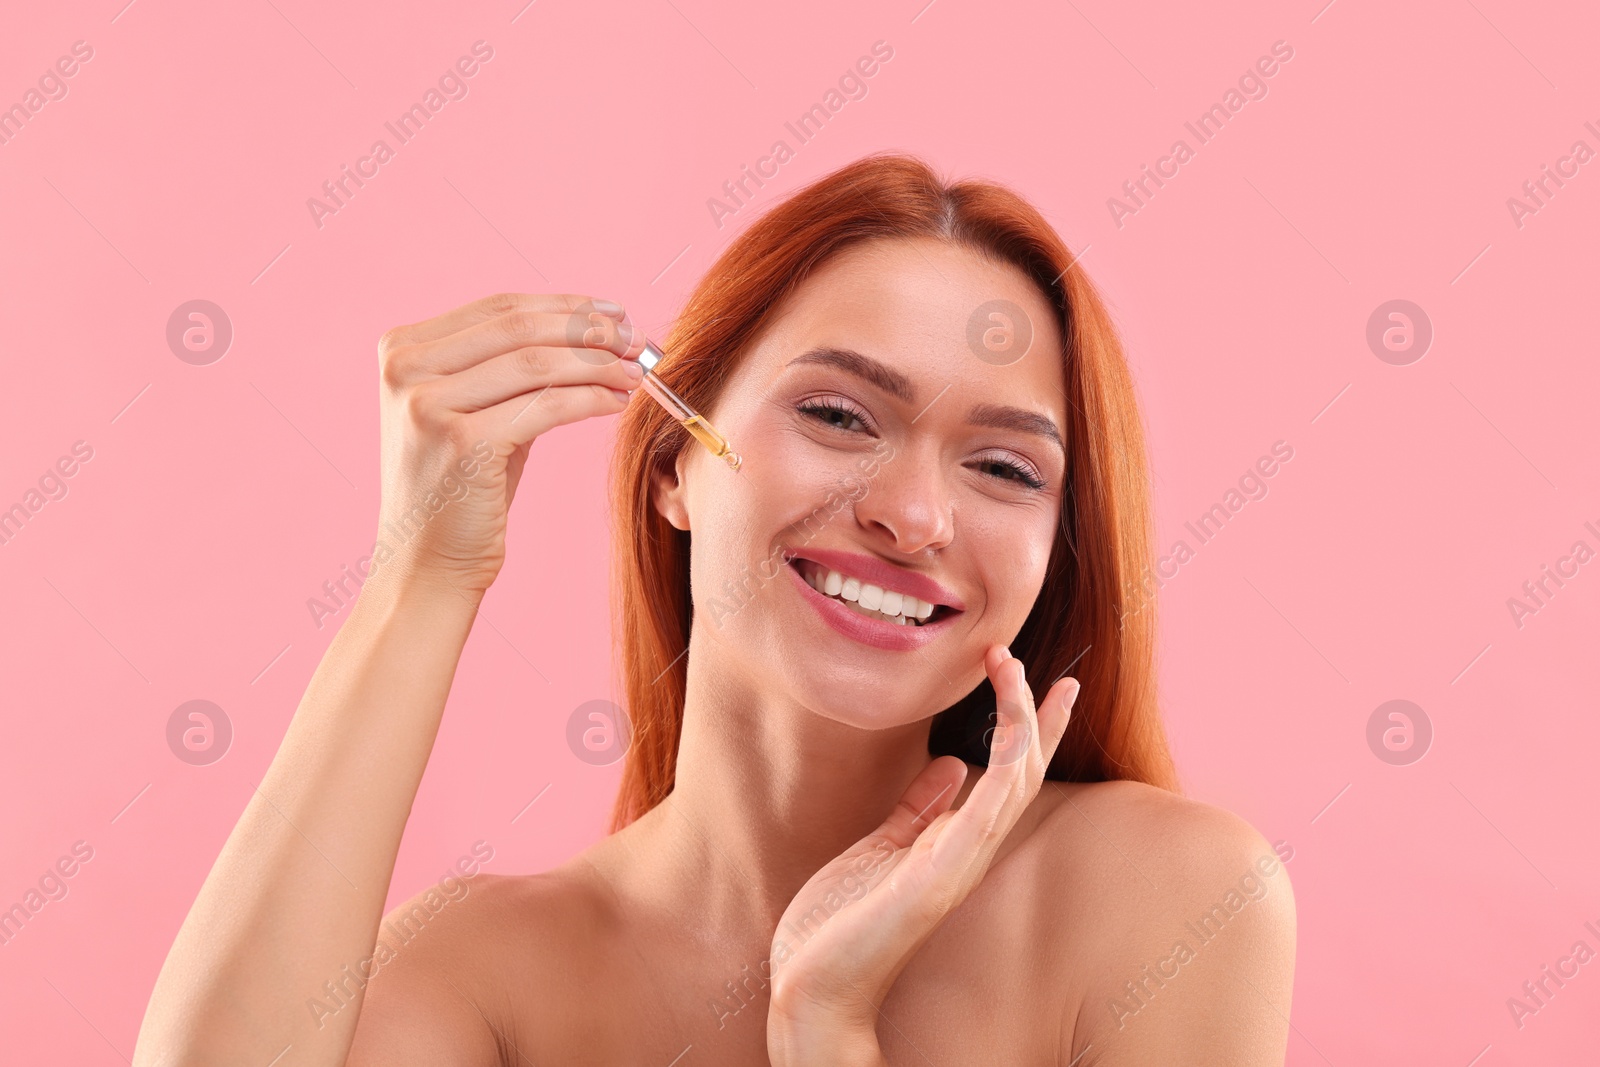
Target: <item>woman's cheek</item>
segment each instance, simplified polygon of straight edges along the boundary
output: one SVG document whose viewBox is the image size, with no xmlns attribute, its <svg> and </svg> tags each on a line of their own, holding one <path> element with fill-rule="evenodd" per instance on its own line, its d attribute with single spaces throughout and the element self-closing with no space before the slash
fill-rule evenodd
<svg viewBox="0 0 1600 1067">
<path fill-rule="evenodd" d="M 957 542 L 965 535 L 969 543 L 985 546 L 979 558 L 994 561 L 984 580 L 984 586 L 992 592 L 1001 591 L 1006 599 L 1005 612 L 1018 612 L 1025 617 L 1043 586 L 1054 534 L 1053 526 L 1045 522 L 1018 522 L 1013 512 L 1009 521 L 984 522 L 976 527 L 957 531 Z"/>
<path fill-rule="evenodd" d="M 822 447 L 798 430 L 790 429 L 769 434 L 762 443 L 772 462 L 764 469 L 768 472 L 765 488 L 788 504 L 788 510 L 808 510 L 822 500 L 830 490 L 840 483 L 847 466 L 840 452 Z"/>
</svg>

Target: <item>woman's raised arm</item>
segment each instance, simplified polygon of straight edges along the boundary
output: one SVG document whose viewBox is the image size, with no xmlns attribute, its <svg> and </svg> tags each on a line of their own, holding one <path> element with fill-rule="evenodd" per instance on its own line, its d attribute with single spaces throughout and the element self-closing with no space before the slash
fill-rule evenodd
<svg viewBox="0 0 1600 1067">
<path fill-rule="evenodd" d="M 619 306 L 578 296 L 499 294 L 386 334 L 381 342 L 382 499 L 371 575 L 313 675 L 280 747 L 198 893 L 155 984 L 134 1052 L 134 1067 L 179 1067 L 235 1063 L 344 1067 L 360 1013 L 360 995 L 332 1017 L 316 1016 L 306 1006 L 333 980 L 372 956 L 399 844 L 479 601 L 503 564 L 507 513 L 533 439 L 557 425 L 621 411 L 634 387 L 640 343 Z M 497 1063 L 493 1033 L 469 1004 L 443 997 L 428 1005 L 456 1063 Z M 395 1062 L 437 1062 L 420 1045 Z"/>
</svg>

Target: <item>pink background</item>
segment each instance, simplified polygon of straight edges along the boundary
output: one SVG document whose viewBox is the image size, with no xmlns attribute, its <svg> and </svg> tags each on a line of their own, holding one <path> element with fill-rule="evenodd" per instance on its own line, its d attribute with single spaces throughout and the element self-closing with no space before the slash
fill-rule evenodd
<svg viewBox="0 0 1600 1067">
<path fill-rule="evenodd" d="M 1519 629 L 1505 602 L 1600 523 L 1593 326 L 1600 162 L 1591 162 L 1519 229 L 1505 203 L 1600 122 L 1593 6 L 1469 2 L 1199 5 L 895 3 L 470 3 L 347 10 L 298 0 L 223 6 L 179 0 L 112 0 L 20 8 L 0 36 L 0 104 L 17 100 L 78 39 L 95 54 L 0 152 L 0 295 L 7 337 L 0 419 L 0 507 L 9 507 L 79 439 L 95 454 L 0 552 L 5 739 L 0 766 L 0 906 L 10 906 L 78 839 L 95 855 L 0 954 L 0 1059 L 111 1065 L 129 1056 L 150 988 L 178 925 L 276 746 L 342 614 L 318 630 L 305 601 L 372 545 L 376 507 L 376 341 L 382 332 L 498 290 L 585 292 L 623 300 L 646 328 L 659 328 L 740 225 L 783 193 L 875 148 L 906 148 L 951 175 L 990 175 L 1033 198 L 1083 259 L 1124 329 L 1151 430 L 1162 549 L 1281 439 L 1295 455 L 1163 591 L 1163 701 L 1186 787 L 1290 845 L 1300 927 L 1290 1064 L 1572 1063 L 1600 1037 L 1600 962 L 1591 962 L 1519 1030 L 1505 1002 L 1600 922 L 1593 792 L 1600 563 L 1590 563 Z M 585 766 L 563 741 L 572 708 L 617 694 L 609 679 L 603 475 L 612 427 L 595 421 L 539 443 L 514 512 L 510 561 L 471 638 L 400 858 L 390 902 L 414 893 L 481 838 L 496 849 L 489 871 L 533 871 L 560 862 L 600 834 L 619 768 Z M 305 203 L 376 139 L 480 38 L 495 52 L 448 105 L 319 230 Z M 1278 39 L 1295 57 L 1144 207 L 1117 227 L 1106 201 L 1156 159 Z M 879 39 L 894 58 L 722 229 L 705 202 L 759 157 Z M 1369 314 L 1392 298 L 1420 304 L 1436 331 L 1425 357 L 1405 367 L 1379 361 L 1364 339 Z M 1365 740 L 1368 716 L 1389 699 L 1414 700 L 1433 723 L 1432 748 L 1410 766 L 1380 762 Z M 167 748 L 167 717 L 191 698 L 217 702 L 236 732 L 224 759 L 191 767 Z M 224 359 L 194 367 L 167 348 L 168 315 L 196 297 L 220 304 L 236 332 Z"/>
</svg>

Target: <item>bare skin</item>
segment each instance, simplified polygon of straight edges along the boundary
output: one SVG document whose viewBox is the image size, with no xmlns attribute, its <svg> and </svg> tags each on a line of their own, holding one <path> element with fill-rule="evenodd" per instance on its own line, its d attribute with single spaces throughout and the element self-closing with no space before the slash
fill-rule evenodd
<svg viewBox="0 0 1600 1067">
<path fill-rule="evenodd" d="M 1047 784 L 1042 773 L 1068 718 L 1077 683 L 1061 679 L 1035 708 L 1005 650 L 1039 591 L 1060 503 L 1066 456 L 1042 435 L 970 424 L 975 402 L 1023 407 L 1065 426 L 1059 357 L 1033 358 L 1002 368 L 973 357 L 965 338 L 970 310 L 995 297 L 1012 301 L 1035 323 L 1039 353 L 1058 353 L 1062 342 L 1042 295 L 1017 271 L 938 241 L 877 242 L 839 255 L 796 291 L 753 347 L 711 418 L 747 456 L 738 476 L 692 445 L 656 486 L 655 507 L 693 538 L 694 619 L 676 787 L 664 804 L 550 872 L 518 877 L 479 875 L 339 1013 L 314 1024 L 305 1004 L 345 964 L 370 956 L 397 845 L 475 609 L 502 562 L 505 510 L 539 433 L 622 406 L 592 383 L 633 388 L 618 366 L 637 356 L 637 340 L 603 314 L 586 359 L 507 362 L 507 314 L 536 334 L 578 298 L 501 298 L 395 332 L 386 366 L 385 507 L 428 483 L 480 433 L 497 443 L 480 487 L 367 586 L 313 681 L 264 783 L 218 861 L 161 972 L 134 1063 L 267 1062 L 288 1044 L 279 1064 L 824 1063 L 1281 1064 L 1294 961 L 1294 903 L 1287 876 L 1258 832 L 1232 814 L 1135 783 Z M 887 441 L 895 454 L 814 542 L 928 576 L 958 594 L 965 608 L 931 644 L 914 652 L 873 648 L 826 626 L 787 568 L 731 615 L 707 607 L 753 561 L 767 558 L 863 454 Z M 1021 750 L 987 770 L 927 754 L 929 716 L 986 678 L 1016 703 Z M 868 850 L 882 862 L 815 928 L 776 951 L 789 920 L 811 911 L 840 859 Z M 835 363 L 794 361 L 821 348 L 849 348 L 904 375 L 914 395 L 899 398 Z M 798 410 L 821 396 L 844 401 L 846 413 Z M 1209 941 L 1189 926 L 1222 902 Z M 418 382 L 442 405 L 417 404 Z M 337 873 L 305 841 L 340 859 Z"/>
<path fill-rule="evenodd" d="M 894 984 L 877 1031 L 885 1057 L 892 1064 L 1282 1064 L 1293 966 L 1293 897 L 1282 866 L 1261 879 L 1267 894 L 1245 906 L 1211 942 L 1130 1015 L 1107 1009 L 1113 996 L 1132 1008 L 1123 985 L 1166 956 L 1177 939 L 1202 944 L 1183 924 L 1196 921 L 1272 848 L 1236 816 L 1138 784 L 1115 783 L 1047 785 L 972 895 L 947 917 Z M 667 1064 L 692 1045 L 679 1064 L 768 1063 L 764 1028 L 770 993 L 754 975 L 770 953 L 764 923 L 725 929 L 704 922 L 703 898 L 687 876 L 671 890 L 640 886 L 628 828 L 554 871 L 531 877 L 481 876 L 458 912 L 442 911 L 436 940 L 432 927 L 370 986 L 351 1064 L 450 1062 L 515 1065 L 566 1062 Z M 451 1024 L 441 1026 L 437 1014 L 446 999 Z"/>
</svg>

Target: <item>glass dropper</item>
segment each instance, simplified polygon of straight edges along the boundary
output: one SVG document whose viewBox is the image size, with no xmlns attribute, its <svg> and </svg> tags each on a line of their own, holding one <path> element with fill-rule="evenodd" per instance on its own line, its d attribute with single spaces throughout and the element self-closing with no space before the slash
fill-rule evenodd
<svg viewBox="0 0 1600 1067">
<path fill-rule="evenodd" d="M 653 342 L 647 339 L 638 360 L 645 373 L 641 385 L 659 404 L 715 456 L 724 460 L 733 470 L 738 471 L 742 462 L 740 455 L 732 450 L 728 440 L 697 412 L 659 379 L 656 368 L 665 353 Z"/>
</svg>

